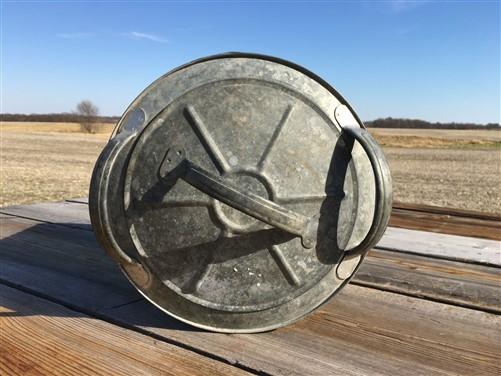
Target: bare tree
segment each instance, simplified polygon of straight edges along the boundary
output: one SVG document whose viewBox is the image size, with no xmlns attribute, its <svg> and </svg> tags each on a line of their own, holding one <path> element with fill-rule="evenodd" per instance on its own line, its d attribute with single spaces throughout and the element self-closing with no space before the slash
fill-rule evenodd
<svg viewBox="0 0 501 376">
<path fill-rule="evenodd" d="M 96 133 L 98 128 L 97 118 L 99 111 L 98 107 L 94 105 L 90 100 L 84 100 L 77 104 L 76 112 L 83 117 L 80 125 L 82 131 L 88 133 Z"/>
</svg>

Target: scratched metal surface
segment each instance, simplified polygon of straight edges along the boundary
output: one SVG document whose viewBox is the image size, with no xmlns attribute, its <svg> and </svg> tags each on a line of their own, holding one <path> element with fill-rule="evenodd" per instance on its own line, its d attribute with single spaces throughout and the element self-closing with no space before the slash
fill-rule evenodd
<svg viewBox="0 0 501 376">
<path fill-rule="evenodd" d="M 148 299 L 173 316 L 197 326 L 220 331 L 243 332 L 262 331 L 285 325 L 302 317 L 327 300 L 348 281 L 360 263 L 367 249 L 347 258 L 346 250 L 355 247 L 372 231 L 377 189 L 371 162 L 360 144 L 341 136 L 343 129 L 335 114 L 337 108 L 345 105 L 344 99 L 314 78 L 288 65 L 260 58 L 233 56 L 202 61 L 171 73 L 156 81 L 133 102 L 97 163 L 91 186 L 90 203 L 91 218 L 101 243 L 122 267 L 131 281 Z M 390 204 L 385 202 L 383 220 L 387 222 Z M 379 232 L 386 224 L 377 223 Z M 269 215 L 260 214 L 266 208 Z"/>
</svg>

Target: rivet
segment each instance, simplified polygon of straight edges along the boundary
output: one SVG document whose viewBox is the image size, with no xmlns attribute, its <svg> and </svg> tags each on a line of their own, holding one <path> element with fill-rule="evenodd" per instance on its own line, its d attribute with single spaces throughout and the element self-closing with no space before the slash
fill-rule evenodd
<svg viewBox="0 0 501 376">
<path fill-rule="evenodd" d="M 338 278 L 343 280 L 346 279 L 351 276 L 358 265 L 361 259 L 361 255 L 351 255 L 347 254 L 349 255 L 345 255 L 341 262 L 339 263 L 337 268 L 336 271 Z"/>
</svg>

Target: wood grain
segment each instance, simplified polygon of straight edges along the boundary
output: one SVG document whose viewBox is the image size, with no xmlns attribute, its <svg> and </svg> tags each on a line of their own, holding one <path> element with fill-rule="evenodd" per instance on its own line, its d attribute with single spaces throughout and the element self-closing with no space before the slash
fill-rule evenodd
<svg viewBox="0 0 501 376">
<path fill-rule="evenodd" d="M 45 222 L 61 224 L 70 227 L 92 231 L 90 224 L 88 209 L 88 205 L 83 205 L 73 202 L 62 201 L 64 202 L 52 202 L 27 205 L 12 206 L 5 208 L 0 208 L 0 214 L 14 215 L 20 217 L 37 220 Z"/>
<path fill-rule="evenodd" d="M 399 202 L 393 202 L 393 208 L 426 213 L 442 214 L 461 217 L 468 218 L 484 219 L 486 220 L 501 221 L 501 214 L 462 209 L 447 207 L 435 206 L 419 204 Z"/>
<path fill-rule="evenodd" d="M 66 289 L 67 284 L 60 286 L 61 273 L 76 285 L 81 284 L 89 272 L 95 272 L 96 276 L 92 281 L 96 293 L 85 302 L 90 308 L 98 310 L 134 301 L 140 298 L 138 294 L 123 278 L 120 273 L 116 273 L 117 267 L 110 258 L 105 257 L 90 232 L 14 217 L 4 216 L 7 220 L 3 226 L 4 246 L 3 267 L 0 271 L 0 277 L 10 280 L 25 281 L 35 281 L 52 294 L 66 299 L 73 293 Z M 500 312 L 499 296 L 500 276 L 501 269 L 486 266 L 458 263 L 453 261 L 429 259 L 428 257 L 397 252 L 388 252 L 376 249 L 371 251 L 354 279 L 353 283 L 459 305 L 492 312 Z M 111 296 L 99 295 L 100 286 L 112 284 L 116 292 Z M 103 263 L 101 271 L 97 272 L 93 263 Z M 45 257 L 34 258 L 34 254 L 45 254 Z"/>
<path fill-rule="evenodd" d="M 501 215 L 458 209 L 395 202 L 393 206 L 389 225 L 394 227 L 465 236 L 495 240 L 501 240 Z M 82 212 L 88 209 L 83 206 L 88 203 L 88 198 L 76 198 L 57 203 L 48 203 L 0 208 L 0 213 L 11 214 L 53 223 L 63 223 L 69 226 L 81 228 L 90 230 L 90 222 L 88 216 L 81 216 Z M 73 204 L 82 204 L 76 206 Z"/>
<path fill-rule="evenodd" d="M 0 326 L 1 330 L 0 353 L 0 374 L 12 376 L 17 375 L 175 375 L 248 375 L 245 371 L 187 350 L 82 314 L 15 289 L 0 285 Z"/>
<path fill-rule="evenodd" d="M 389 225 L 395 227 L 432 232 L 496 240 L 501 240 L 501 215 L 493 213 L 489 213 L 460 209 L 395 202 L 393 206 Z"/>
<path fill-rule="evenodd" d="M 493 213 L 488 213 L 468 210 L 398 202 L 394 202 L 390 219 L 389 225 L 393 227 L 412 229 L 433 232 L 472 237 L 476 237 L 495 240 L 501 240 L 501 215 Z M 65 200 L 72 203 L 88 204 L 88 199 L 85 197 Z"/>
<path fill-rule="evenodd" d="M 500 339 L 501 319 L 495 315 L 356 286 L 348 285 L 338 295 L 322 308 L 295 324 L 272 332 L 255 335 L 227 335 L 170 329 L 169 319 L 155 316 L 155 308 L 143 301 L 111 310 L 107 315 L 125 324 L 138 315 L 146 314 L 155 321 L 140 327 L 154 334 L 177 340 L 240 362 L 258 371 L 274 374 L 363 375 L 386 375 L 390 374 L 423 375 L 492 375 L 501 373 L 501 343 Z M 235 349 L 241 350 L 237 355 Z"/>
<path fill-rule="evenodd" d="M 134 301 L 140 298 L 136 290 L 127 282 L 117 266 L 104 252 L 97 244 L 92 232 L 25 219 L 0 214 L 0 226 L 2 230 L 0 237 L 0 279 L 22 286 L 35 286 L 37 291 L 46 295 L 56 297 L 62 301 L 78 302 L 79 307 L 85 307 L 90 311 L 96 311 Z"/>
<path fill-rule="evenodd" d="M 500 374 L 501 340 L 500 316 L 364 287 L 349 285 L 329 303 L 296 324 L 273 332 L 254 335 L 227 335 L 204 332 L 185 325 L 161 312 L 149 303 L 135 298 L 129 301 L 123 297 L 132 288 L 116 268 L 112 268 L 108 257 L 92 243 L 93 233 L 86 231 L 4 215 L 2 227 L 9 229 L 0 243 L 0 279 L 45 296 L 73 308 L 123 325 L 135 330 L 147 331 L 158 338 L 209 353 L 230 363 L 237 363 L 259 372 L 274 374 L 328 374 L 351 375 L 406 374 L 413 375 L 478 374 Z M 415 272 L 424 276 L 433 272 L 416 262 Z M 473 278 L 482 278 L 467 267 L 484 268 L 480 265 L 463 264 Z M 389 255 L 391 268 L 398 268 L 402 260 L 392 261 Z M 377 274 L 384 276 L 390 266 L 375 265 L 384 268 Z M 107 304 L 117 295 L 121 297 L 120 303 Z M 452 273 L 444 273 L 441 283 L 445 283 Z M 403 273 L 412 268 L 413 264 L 406 264 Z M 412 281 L 420 281 L 417 273 Z M 431 280 L 421 277 L 425 284 Z M 80 242 L 86 246 L 76 246 Z"/>
<path fill-rule="evenodd" d="M 436 213 L 419 210 L 413 210 L 393 207 L 390 219 L 389 225 L 395 227 L 419 230 L 440 233 L 473 237 L 497 240 L 501 240 L 501 219 L 482 218 L 454 215 L 449 212 Z"/>
<path fill-rule="evenodd" d="M 413 253 L 443 257 L 455 260 L 468 260 L 493 265 L 501 265 L 501 242 L 497 240 L 482 240 L 479 232 L 475 232 L 475 237 L 460 237 L 443 234 L 437 234 L 426 231 L 419 231 L 389 227 L 378 245 L 386 249 L 399 250 L 409 252 L 411 248 Z M 70 201 L 55 203 L 46 203 L 23 206 L 17 206 L 0 209 L 0 213 L 38 220 L 91 231 L 90 222 L 87 205 L 83 205 L 86 201 L 81 199 L 76 202 Z M 501 221 L 494 221 L 491 227 L 488 220 L 476 220 L 482 222 L 486 222 L 487 235 L 482 236 L 487 239 L 496 239 L 501 236 Z M 429 221 L 435 223 L 433 228 L 436 233 L 448 232 L 442 230 L 440 222 Z M 423 227 L 418 220 L 414 227 L 409 225 L 409 227 L 418 229 Z M 487 214 L 472 212 L 480 217 Z M 458 216 L 461 221 L 465 216 Z M 415 209 L 412 213 L 418 212 Z"/>
<path fill-rule="evenodd" d="M 501 267 L 501 242 L 496 240 L 483 239 L 445 234 L 433 233 L 422 231 L 388 227 L 384 235 L 375 248 L 404 252 L 453 260 L 476 263 Z"/>
<path fill-rule="evenodd" d="M 501 314 L 501 297 L 500 293 L 501 281 L 501 268 L 489 267 L 433 258 L 417 255 L 373 249 L 371 250 L 351 282 L 355 284 L 409 295 L 494 313 Z"/>
</svg>

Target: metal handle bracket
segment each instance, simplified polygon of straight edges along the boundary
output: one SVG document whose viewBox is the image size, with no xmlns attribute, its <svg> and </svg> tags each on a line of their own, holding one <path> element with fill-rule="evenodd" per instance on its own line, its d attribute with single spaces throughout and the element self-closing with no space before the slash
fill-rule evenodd
<svg viewBox="0 0 501 376">
<path fill-rule="evenodd" d="M 160 177 L 164 179 L 175 178 L 181 178 L 194 187 L 214 198 L 242 212 L 274 227 L 278 228 L 300 237 L 305 248 L 312 248 L 315 243 L 315 233 L 314 218 L 308 218 L 251 192 L 243 192 L 235 185 L 189 161 L 183 148 L 179 147 L 171 147 L 167 152 L 159 170 Z"/>
</svg>

